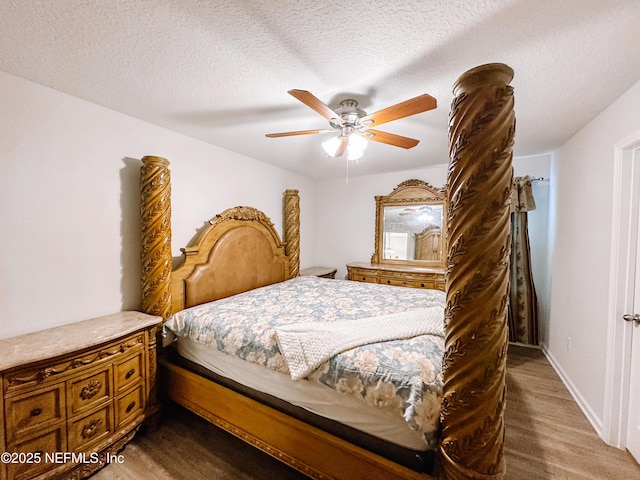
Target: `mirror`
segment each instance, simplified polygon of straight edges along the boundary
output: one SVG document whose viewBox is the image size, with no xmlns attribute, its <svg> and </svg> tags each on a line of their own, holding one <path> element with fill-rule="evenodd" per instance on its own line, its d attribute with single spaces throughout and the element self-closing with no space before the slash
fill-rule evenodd
<svg viewBox="0 0 640 480">
<path fill-rule="evenodd" d="M 376 248 L 372 258 L 372 263 L 386 263 L 415 265 L 429 267 L 444 267 L 445 197 L 445 190 L 435 188 L 422 180 L 412 179 L 401 183 L 388 196 L 376 196 Z"/>
</svg>

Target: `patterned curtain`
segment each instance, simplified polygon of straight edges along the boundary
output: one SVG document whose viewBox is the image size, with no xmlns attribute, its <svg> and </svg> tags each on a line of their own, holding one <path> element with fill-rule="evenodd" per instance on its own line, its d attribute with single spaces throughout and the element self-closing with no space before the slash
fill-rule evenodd
<svg viewBox="0 0 640 480">
<path fill-rule="evenodd" d="M 514 184 L 512 192 L 512 204 L 511 223 L 512 245 L 510 264 L 510 300 L 508 320 L 509 324 L 509 341 L 533 345 L 538 345 L 538 303 L 531 270 L 530 243 L 529 243 L 527 211 L 535 209 L 535 202 L 533 197 L 530 176 L 514 178 Z"/>
</svg>

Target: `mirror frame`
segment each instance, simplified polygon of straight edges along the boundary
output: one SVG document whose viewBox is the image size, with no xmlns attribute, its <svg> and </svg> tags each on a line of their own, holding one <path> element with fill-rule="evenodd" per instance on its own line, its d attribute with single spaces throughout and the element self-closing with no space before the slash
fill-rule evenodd
<svg viewBox="0 0 640 480">
<path fill-rule="evenodd" d="M 438 189 L 424 181 L 416 179 L 410 179 L 399 184 L 388 196 L 375 196 L 376 207 L 375 250 L 371 258 L 371 264 L 384 264 L 407 265 L 427 267 L 444 267 L 446 259 L 446 218 L 447 214 L 446 207 L 446 187 Z M 425 204 L 442 204 L 443 208 L 442 225 L 442 247 L 441 258 L 437 260 L 407 260 L 385 259 L 382 254 L 384 246 L 384 208 L 388 206 L 408 206 Z"/>
</svg>

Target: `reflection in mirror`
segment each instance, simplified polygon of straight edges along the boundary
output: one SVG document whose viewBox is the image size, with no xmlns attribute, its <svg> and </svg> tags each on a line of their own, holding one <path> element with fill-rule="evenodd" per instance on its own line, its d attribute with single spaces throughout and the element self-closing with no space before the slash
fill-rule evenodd
<svg viewBox="0 0 640 480">
<path fill-rule="evenodd" d="M 396 260 L 417 260 L 438 261 L 442 254 L 442 226 L 443 204 L 416 204 L 404 206 L 384 206 L 383 259 Z"/>
</svg>

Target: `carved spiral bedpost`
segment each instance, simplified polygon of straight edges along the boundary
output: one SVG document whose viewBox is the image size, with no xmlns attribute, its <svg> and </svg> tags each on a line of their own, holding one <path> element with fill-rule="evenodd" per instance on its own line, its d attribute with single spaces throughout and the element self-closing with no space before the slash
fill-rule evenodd
<svg viewBox="0 0 640 480">
<path fill-rule="evenodd" d="M 443 427 L 441 449 L 441 476 L 449 480 L 476 479 L 502 479 L 505 469 L 503 454 L 507 340 L 507 314 L 510 240 L 509 229 L 509 200 L 512 182 L 512 152 L 515 124 L 513 88 L 508 85 L 513 77 L 513 70 L 504 64 L 488 64 L 472 69 L 461 76 L 455 85 L 449 128 L 450 156 L 448 175 L 448 240 L 446 330 L 446 349 L 443 368 L 444 374 Z"/>
<path fill-rule="evenodd" d="M 142 287 L 141 310 L 146 313 L 161 316 L 165 319 L 170 315 L 171 295 L 171 272 L 172 268 L 171 245 L 171 210 L 169 162 L 164 158 L 146 155 L 142 160 L 140 184 L 141 200 L 141 281 Z M 157 424 L 160 409 L 158 401 L 157 382 L 157 364 L 156 357 L 157 339 L 160 334 L 160 327 L 154 332 L 150 332 L 149 343 L 149 398 L 147 407 L 148 423 L 152 425 Z"/>
<path fill-rule="evenodd" d="M 171 276 L 172 264 L 171 241 L 171 192 L 169 162 L 164 158 L 153 156 L 144 156 L 142 162 L 140 185 L 141 193 L 141 248 L 142 270 L 142 311 L 146 313 L 161 316 L 166 319 L 170 315 L 171 297 Z"/>
<path fill-rule="evenodd" d="M 299 194 L 298 190 L 294 189 L 289 189 L 284 192 L 284 231 L 285 251 L 289 259 L 290 270 L 289 271 L 289 278 L 298 277 L 300 268 L 300 217 Z"/>
</svg>

